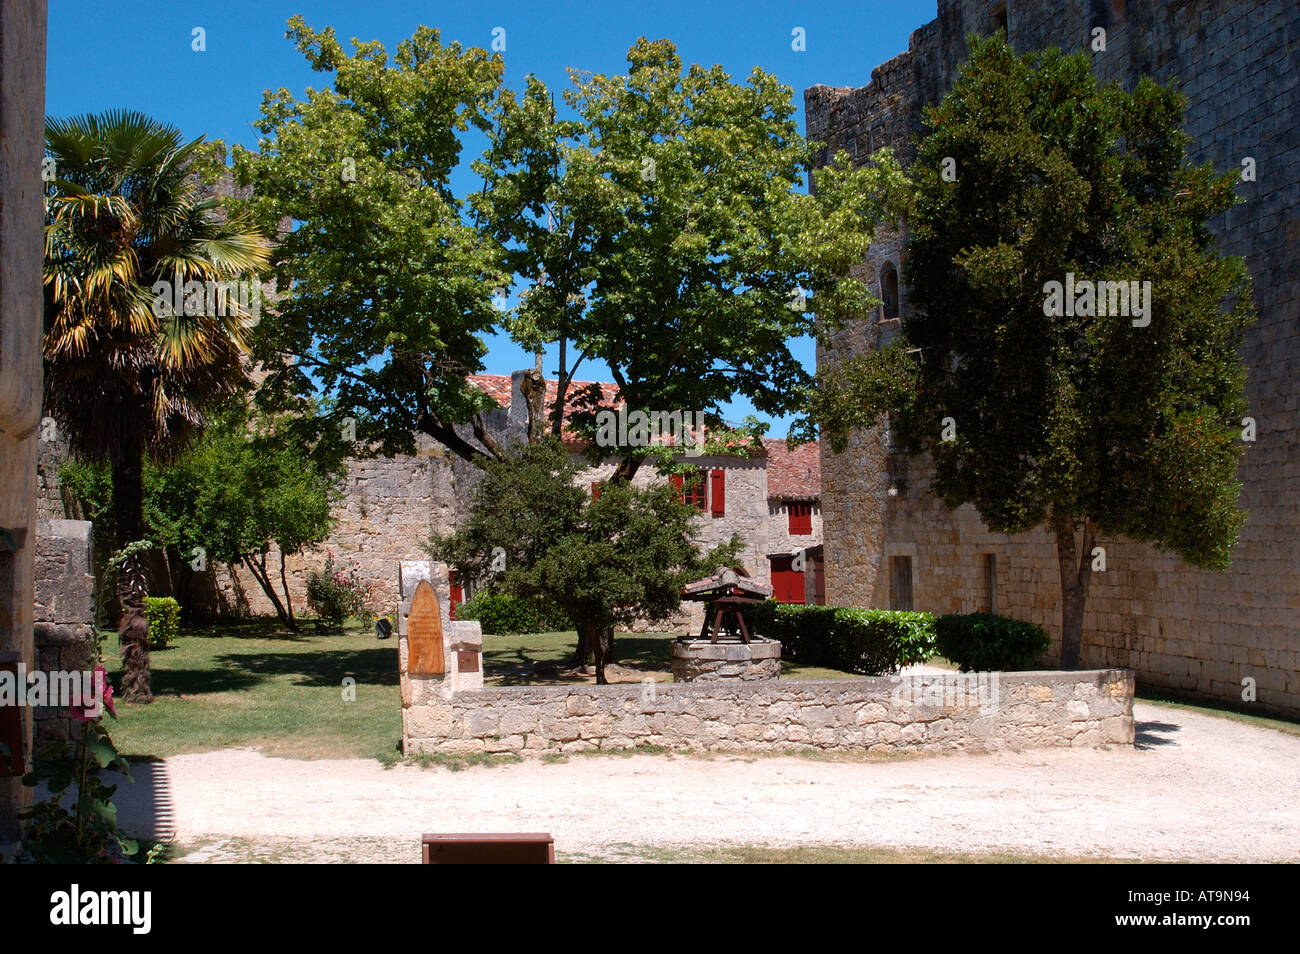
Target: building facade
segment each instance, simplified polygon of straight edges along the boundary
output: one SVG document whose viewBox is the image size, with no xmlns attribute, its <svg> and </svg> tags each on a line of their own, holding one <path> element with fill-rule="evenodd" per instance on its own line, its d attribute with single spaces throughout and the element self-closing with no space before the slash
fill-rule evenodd
<svg viewBox="0 0 1300 954">
<path fill-rule="evenodd" d="M 1253 277 L 1258 320 L 1248 331 L 1242 352 L 1248 367 L 1247 398 L 1258 432 L 1239 471 L 1244 488 L 1240 505 L 1250 513 L 1226 573 L 1197 570 L 1158 550 L 1120 539 L 1098 539 L 1106 554 L 1106 572 L 1095 574 L 1087 607 L 1082 665 L 1131 667 L 1145 685 L 1291 715 L 1300 711 L 1300 444 L 1293 435 L 1300 420 L 1300 308 L 1296 277 L 1300 270 L 1300 44 L 1300 4 L 1204 0 L 1140 3 L 1121 0 L 938 0 L 938 18 L 912 33 L 907 51 L 873 70 L 870 83 L 860 88 L 811 87 L 805 93 L 808 134 L 832 150 L 845 149 L 860 163 L 881 146 L 892 146 L 905 162 L 912 157 L 924 106 L 939 102 L 966 53 L 965 35 L 1005 29 L 1015 50 L 1090 49 L 1098 77 L 1131 86 L 1141 75 L 1177 82 L 1188 99 L 1186 121 L 1192 161 L 1226 171 L 1251 168 L 1236 190 L 1244 201 L 1212 223 L 1224 253 L 1243 256 Z M 827 595 L 830 603 L 960 612 L 988 609 L 1040 623 L 1053 635 L 1052 655 L 1059 652 L 1060 595 L 1054 538 L 1044 530 L 1011 537 L 988 532 L 971 506 L 951 512 L 928 493 L 924 467 L 893 453 L 882 427 L 854 434 L 844 455 L 821 446 Z M 890 309 L 907 319 L 906 289 L 896 287 L 906 254 L 905 235 L 882 234 L 860 272 L 886 304 L 874 319 L 839 334 L 819 362 L 879 345 L 896 332 Z M 1092 49 L 1099 28 L 1104 31 L 1105 51 Z"/>
<path fill-rule="evenodd" d="M 293 607 L 304 610 L 307 578 L 331 553 L 341 569 L 355 568 L 358 577 L 371 587 L 373 611 L 386 614 L 397 601 L 397 566 L 403 561 L 428 559 L 423 547 L 434 533 L 449 533 L 466 513 L 480 470 L 428 437 L 419 438 L 417 454 L 349 460 L 340 501 L 335 510 L 336 529 L 319 549 L 286 557 L 286 579 Z M 821 544 L 820 457 L 816 443 L 789 450 L 784 441 L 768 441 L 753 456 L 723 455 L 682 458 L 700 469 L 701 483 L 679 488 L 700 510 L 697 541 L 706 549 L 739 536 L 746 543 L 742 561 L 747 573 L 764 583 L 775 582 L 786 602 L 815 601 L 816 559 L 805 552 Z M 170 567 L 159 561 L 154 565 L 155 593 L 175 592 L 192 610 L 211 615 L 271 615 L 275 609 L 246 568 L 217 566 L 193 575 L 175 559 Z M 522 371 L 511 375 L 474 375 L 470 380 L 497 402 L 498 408 L 485 415 L 484 425 L 494 439 L 506 446 L 527 436 L 527 404 L 521 392 Z M 58 466 L 65 450 L 57 441 L 40 445 L 38 484 L 41 517 L 50 520 L 86 517 L 59 487 Z M 614 460 L 591 466 L 576 443 L 569 441 L 573 461 L 580 466 L 579 483 L 594 490 L 614 472 Z M 642 467 L 633 482 L 643 486 L 660 477 L 652 467 Z M 679 630 L 691 624 L 689 615 L 657 627 Z M 616 386 L 602 383 L 606 403 L 616 402 Z M 279 554 L 272 550 L 266 563 L 278 572 Z M 547 405 L 554 404 L 555 381 L 548 381 Z M 468 587 L 462 586 L 452 599 L 469 597 Z"/>
</svg>

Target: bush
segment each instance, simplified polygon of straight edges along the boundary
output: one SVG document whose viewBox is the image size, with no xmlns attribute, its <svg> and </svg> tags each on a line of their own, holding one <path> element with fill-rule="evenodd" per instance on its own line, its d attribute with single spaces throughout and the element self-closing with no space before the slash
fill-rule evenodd
<svg viewBox="0 0 1300 954">
<path fill-rule="evenodd" d="M 926 613 L 777 603 L 771 600 L 746 609 L 746 618 L 753 633 L 780 640 L 783 657 L 797 662 L 871 675 L 891 673 L 905 666 L 924 662 L 936 652 L 933 617 Z"/>
<path fill-rule="evenodd" d="M 1026 669 L 1048 649 L 1049 638 L 1042 628 L 1029 622 L 990 614 L 978 613 L 962 615 L 944 615 L 934 620 L 938 653 L 957 664 L 962 671 L 1014 671 Z"/>
<path fill-rule="evenodd" d="M 144 602 L 144 614 L 148 623 L 150 642 L 150 647 L 154 649 L 163 649 L 172 643 L 179 635 L 180 613 L 181 607 L 173 597 L 145 597 Z"/>
<path fill-rule="evenodd" d="M 323 570 L 310 572 L 306 593 L 309 607 L 318 618 L 337 629 L 341 629 L 344 619 L 349 617 L 368 618 L 370 598 L 369 587 L 358 578 L 356 563 L 347 573 L 336 569 L 332 552 L 328 556 Z"/>
<path fill-rule="evenodd" d="M 480 622 L 483 634 L 505 635 L 572 630 L 573 625 L 558 607 L 540 603 L 536 600 L 525 600 L 505 594 L 485 590 L 478 593 L 470 600 L 458 605 L 456 616 L 460 620 L 476 620 Z"/>
</svg>

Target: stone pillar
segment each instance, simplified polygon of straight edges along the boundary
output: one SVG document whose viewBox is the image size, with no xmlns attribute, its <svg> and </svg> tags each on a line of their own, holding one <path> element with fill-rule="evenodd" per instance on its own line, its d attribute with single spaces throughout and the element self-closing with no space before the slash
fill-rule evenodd
<svg viewBox="0 0 1300 954">
<path fill-rule="evenodd" d="M 91 522 L 74 520 L 42 520 L 37 525 L 35 580 L 34 642 L 37 668 L 44 671 L 86 671 L 92 666 L 95 605 Z M 77 738 L 84 724 L 71 718 L 65 708 L 42 707 L 35 711 L 33 749 L 37 750 L 46 741 Z"/>
<path fill-rule="evenodd" d="M 403 561 L 399 567 L 399 602 L 397 614 L 399 661 L 399 676 L 404 738 L 413 735 L 408 729 L 408 720 L 437 698 L 448 699 L 457 692 L 483 688 L 483 678 L 481 654 L 482 636 L 479 621 L 451 621 L 449 570 L 446 564 L 423 561 Z M 408 637 L 412 604 L 417 589 L 425 580 L 433 587 L 441 629 L 444 673 L 410 672 L 410 646 Z"/>
<path fill-rule="evenodd" d="M 46 0 L 0 4 L 0 141 L 5 146 L 0 151 L 0 530 L 0 650 L 0 655 L 16 656 L 15 663 L 33 666 L 32 615 L 36 504 L 36 465 L 41 407 L 43 192 L 41 176 L 45 95 Z M 30 791 L 5 768 L 0 774 L 0 841 L 15 839 L 18 833 L 18 813 L 30 803 Z M 25 760 L 30 756 L 31 720 L 20 710 L 17 734 Z"/>
</svg>

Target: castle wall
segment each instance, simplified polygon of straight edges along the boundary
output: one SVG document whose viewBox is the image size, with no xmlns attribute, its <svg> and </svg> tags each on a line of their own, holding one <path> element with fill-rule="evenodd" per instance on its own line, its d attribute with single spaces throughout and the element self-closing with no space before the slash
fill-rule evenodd
<svg viewBox="0 0 1300 954">
<path fill-rule="evenodd" d="M 940 0 L 938 19 L 911 34 L 909 50 L 873 71 L 870 84 L 857 89 L 810 88 L 805 94 L 809 136 L 864 161 L 872 150 L 890 144 L 909 160 L 923 105 L 935 103 L 952 82 L 968 31 L 991 33 L 999 7 L 1006 11 L 1008 36 L 1019 52 L 1056 45 L 1071 52 L 1086 46 L 1096 25 L 1106 30 L 1107 50 L 1092 54 L 1099 77 L 1131 84 L 1146 73 L 1164 82 L 1177 78 L 1188 101 L 1186 120 L 1191 160 L 1237 171 L 1247 155 L 1256 160 L 1257 181 L 1238 184 L 1243 203 L 1211 223 L 1225 253 L 1244 256 L 1254 281 L 1258 321 L 1246 334 L 1247 396 L 1258 433 L 1241 466 L 1242 507 L 1250 513 L 1226 573 L 1196 570 L 1149 547 L 1103 537 L 1108 569 L 1094 577 L 1087 610 L 1082 665 L 1131 667 L 1144 685 L 1240 704 L 1245 680 L 1254 680 L 1260 709 L 1300 714 L 1300 553 L 1300 456 L 1293 436 L 1300 407 L 1300 306 L 1295 279 L 1300 241 L 1300 127 L 1296 122 L 1300 85 L 1300 6 L 1281 0 L 1243 3 L 1203 0 L 1150 4 L 1052 0 L 1008 3 Z M 987 600 L 983 553 L 996 554 L 998 611 L 1045 625 L 1059 653 L 1060 598 L 1054 539 L 1044 531 L 1010 537 L 988 533 L 970 506 L 951 513 L 927 493 L 924 467 L 891 457 L 883 428 L 856 433 L 844 455 L 821 444 L 828 603 L 889 606 L 890 558 L 911 556 L 914 606 L 933 611 L 975 611 Z M 887 330 L 874 321 L 842 332 L 819 363 L 874 345 Z M 863 268 L 872 280 L 883 260 L 901 261 L 900 237 L 886 233 Z M 887 488 L 901 475 L 906 488 L 891 498 Z"/>
</svg>

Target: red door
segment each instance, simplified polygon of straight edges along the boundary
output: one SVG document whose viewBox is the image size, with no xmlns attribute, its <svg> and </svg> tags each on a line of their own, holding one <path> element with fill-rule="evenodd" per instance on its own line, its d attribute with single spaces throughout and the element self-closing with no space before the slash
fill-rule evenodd
<svg viewBox="0 0 1300 954">
<path fill-rule="evenodd" d="M 793 556 L 771 556 L 770 562 L 773 597 L 777 602 L 803 604 L 805 601 L 804 574 L 792 568 Z"/>
</svg>

